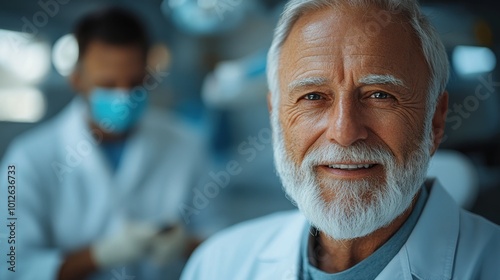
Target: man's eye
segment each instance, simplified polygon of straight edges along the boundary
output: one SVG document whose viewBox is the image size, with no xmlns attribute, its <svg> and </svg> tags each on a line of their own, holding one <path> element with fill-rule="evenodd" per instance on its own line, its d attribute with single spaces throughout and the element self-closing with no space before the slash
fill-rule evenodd
<svg viewBox="0 0 500 280">
<path fill-rule="evenodd" d="M 384 92 L 376 92 L 370 96 L 372 97 L 370 98 L 381 99 L 387 99 L 393 97 L 389 94 Z"/>
<path fill-rule="evenodd" d="M 322 99 L 322 96 L 318 94 L 314 93 L 310 93 L 310 94 L 305 95 L 304 99 L 309 100 L 318 100 Z"/>
</svg>

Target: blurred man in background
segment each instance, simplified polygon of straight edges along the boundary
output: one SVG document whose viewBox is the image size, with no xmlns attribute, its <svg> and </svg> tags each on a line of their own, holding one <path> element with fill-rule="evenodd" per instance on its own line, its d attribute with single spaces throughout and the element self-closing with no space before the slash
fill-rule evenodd
<svg viewBox="0 0 500 280">
<path fill-rule="evenodd" d="M 11 145 L 1 166 L 14 166 L 17 173 L 17 214 L 19 218 L 16 245 L 17 260 L 16 272 L 7 274 L 13 279 L 111 279 L 125 275 L 145 279 L 155 279 L 168 277 L 169 264 L 184 254 L 186 239 L 183 229 L 177 222 L 178 206 L 185 198 L 196 177 L 194 173 L 202 153 L 199 141 L 175 119 L 148 107 L 149 90 L 154 90 L 153 73 L 147 73 L 147 56 L 150 42 L 144 28 L 135 16 L 119 8 L 108 8 L 88 15 L 79 22 L 74 32 L 79 46 L 79 62 L 70 80 L 78 95 L 58 116 L 15 140 Z"/>
</svg>

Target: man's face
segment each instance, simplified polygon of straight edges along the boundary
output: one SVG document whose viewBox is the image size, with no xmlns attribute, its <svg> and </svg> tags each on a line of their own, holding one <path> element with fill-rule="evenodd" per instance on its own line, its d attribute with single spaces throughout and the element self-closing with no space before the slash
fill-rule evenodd
<svg viewBox="0 0 500 280">
<path fill-rule="evenodd" d="M 279 72 L 280 82 L 280 102 L 273 123 L 275 134 L 275 155 L 278 169 L 286 191 L 315 226 L 335 238 L 348 239 L 363 236 L 387 224 L 408 208 L 424 179 L 432 147 L 432 137 L 430 131 L 426 131 L 426 99 L 429 87 L 429 72 L 418 40 L 413 34 L 409 25 L 398 15 L 393 15 L 391 23 L 384 27 L 380 26 L 378 34 L 366 33 L 367 24 L 375 21 L 363 10 L 344 9 L 328 9 L 309 13 L 301 17 L 294 26 L 282 49 Z"/>
<path fill-rule="evenodd" d="M 73 83 L 77 90 L 88 97 L 89 92 L 96 87 L 130 89 L 136 86 L 141 85 L 145 76 L 145 58 L 143 53 L 140 48 L 134 45 L 126 46 L 120 46 L 108 44 L 101 41 L 93 41 L 88 46 L 86 52 L 81 60 L 80 65 L 73 78 Z"/>
</svg>

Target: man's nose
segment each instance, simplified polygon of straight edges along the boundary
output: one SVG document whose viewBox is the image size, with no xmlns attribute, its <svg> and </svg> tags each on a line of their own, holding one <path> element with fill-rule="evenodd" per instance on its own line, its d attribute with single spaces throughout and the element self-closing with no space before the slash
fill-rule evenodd
<svg viewBox="0 0 500 280">
<path fill-rule="evenodd" d="M 365 140 L 368 135 L 368 131 L 365 125 L 362 110 L 362 105 L 351 98 L 347 97 L 348 98 L 338 98 L 334 103 L 328 114 L 328 120 L 326 134 L 328 140 L 345 147 L 349 146 L 359 140 Z"/>
</svg>

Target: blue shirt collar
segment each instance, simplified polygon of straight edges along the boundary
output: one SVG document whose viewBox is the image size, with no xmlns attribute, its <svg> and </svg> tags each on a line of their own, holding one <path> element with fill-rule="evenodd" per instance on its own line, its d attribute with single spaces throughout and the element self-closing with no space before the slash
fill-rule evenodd
<svg viewBox="0 0 500 280">
<path fill-rule="evenodd" d="M 387 265 L 397 254 L 406 242 L 414 228 L 425 205 L 428 195 L 428 191 L 422 186 L 419 197 L 412 212 L 405 222 L 394 235 L 371 255 L 367 258 L 354 266 L 342 272 L 330 274 L 320 270 L 311 263 L 310 258 L 314 258 L 315 248 L 315 238 L 313 234 L 318 231 L 308 224 L 304 227 L 304 231 L 301 243 L 301 260 L 300 271 L 301 279 L 310 280 L 321 280 L 325 279 L 332 280 L 340 279 L 344 280 L 357 279 L 374 279 Z"/>
</svg>

